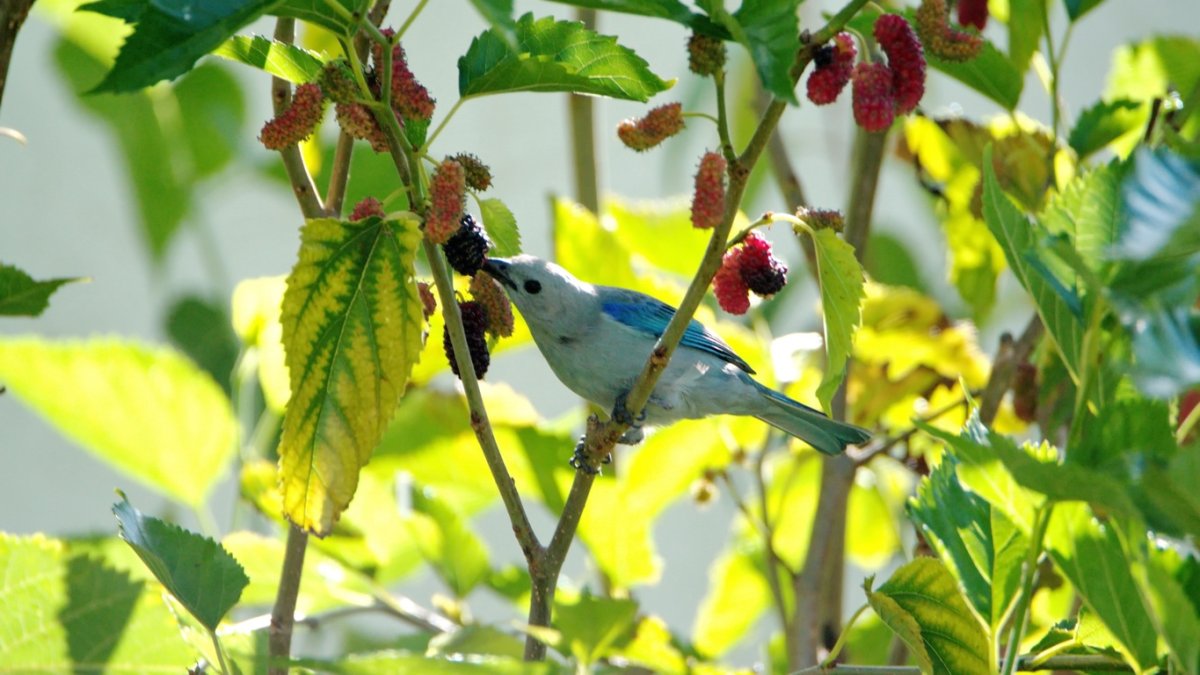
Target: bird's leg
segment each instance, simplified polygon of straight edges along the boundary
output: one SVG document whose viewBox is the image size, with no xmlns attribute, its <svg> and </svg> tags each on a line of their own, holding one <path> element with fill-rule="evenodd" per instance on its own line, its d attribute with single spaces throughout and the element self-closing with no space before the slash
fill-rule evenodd
<svg viewBox="0 0 1200 675">
<path fill-rule="evenodd" d="M 644 439 L 644 433 L 642 426 L 646 418 L 646 412 L 644 408 L 636 419 L 626 406 L 628 391 L 617 396 L 612 413 L 612 419 L 629 427 L 616 442 L 626 445 L 636 445 Z"/>
</svg>

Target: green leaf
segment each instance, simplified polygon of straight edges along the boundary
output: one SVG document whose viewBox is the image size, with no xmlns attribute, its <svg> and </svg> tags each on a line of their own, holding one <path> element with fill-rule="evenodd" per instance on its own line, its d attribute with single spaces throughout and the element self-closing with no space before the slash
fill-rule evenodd
<svg viewBox="0 0 1200 675">
<path fill-rule="evenodd" d="M 879 283 L 890 286 L 902 286 L 926 293 L 926 283 L 908 246 L 899 238 L 887 233 L 873 232 L 870 237 L 864 262 L 865 271 L 871 278 Z"/>
<path fill-rule="evenodd" d="M 268 407 L 278 413 L 282 413 L 290 396 L 290 387 L 282 340 L 282 327 L 280 321 L 280 312 L 283 296 L 286 290 L 286 278 L 282 276 L 246 279 L 238 283 L 234 289 L 231 302 L 232 325 L 236 334 L 245 346 L 256 350 L 257 364 L 257 377 Z"/>
<path fill-rule="evenodd" d="M 1194 573 L 1197 563 L 1194 557 L 1184 560 L 1177 551 L 1170 548 L 1161 548 L 1138 528 L 1130 527 L 1129 532 L 1129 543 L 1135 550 L 1130 569 L 1142 595 L 1143 600 L 1156 631 L 1164 640 L 1181 672 L 1200 672 L 1200 642 L 1196 638 L 1200 633 L 1200 608 L 1193 604 L 1184 585 L 1188 574 Z"/>
<path fill-rule="evenodd" d="M 292 44 L 284 43 L 261 36 L 236 35 L 230 38 L 213 51 L 214 55 L 257 68 L 288 81 L 297 84 L 315 81 L 320 73 L 324 63 L 322 55 Z"/>
<path fill-rule="evenodd" d="M 929 65 L 995 102 L 1008 111 L 1015 109 L 1020 99 L 1024 83 L 1023 72 L 989 41 L 985 40 L 980 54 L 966 62 L 953 62 L 940 59 L 931 53 L 926 51 L 926 57 Z"/>
<path fill-rule="evenodd" d="M 26 316 L 33 317 L 41 315 L 48 306 L 50 296 L 63 284 L 86 280 L 82 278 L 59 278 L 42 281 L 36 281 L 26 273 L 17 267 L 0 263 L 0 316 Z"/>
<path fill-rule="evenodd" d="M 218 383 L 228 396 L 231 390 L 231 379 L 239 352 L 237 339 L 232 330 L 229 317 L 224 308 L 199 297 L 189 295 L 181 298 L 172 303 L 167 311 L 166 328 L 172 343 Z"/>
<path fill-rule="evenodd" d="M 79 105 L 108 125 L 119 147 L 136 200 L 142 237 L 155 260 L 160 262 L 190 207 L 191 189 L 179 174 L 177 158 L 172 155 L 163 122 L 157 113 L 156 100 L 150 92 L 142 91 L 127 95 L 93 94 L 79 97 Z M 57 43 L 54 54 L 59 67 L 74 91 L 81 91 L 91 85 L 104 69 L 103 65 L 79 44 L 64 38 Z"/>
<path fill-rule="evenodd" d="M 965 675 L 976 673 L 989 674 L 988 641 L 982 629 L 960 594 L 954 578 L 940 561 L 930 558 L 917 558 L 896 570 L 888 581 L 873 593 L 867 585 L 868 600 L 889 626 L 901 625 L 899 634 L 911 648 L 923 646 L 927 661 L 921 659 L 918 651 L 913 651 L 925 672 Z M 910 617 L 919 629 L 920 644 L 912 643 L 912 622 L 896 619 L 897 615 Z M 884 597 L 892 603 L 880 602 Z"/>
<path fill-rule="evenodd" d="M 992 164 L 992 153 L 990 147 L 984 153 L 984 174 L 983 207 L 985 221 L 1005 252 L 1007 261 L 1020 282 L 1033 297 L 1039 315 L 1073 378 L 1079 380 L 1081 352 L 1084 328 L 1080 321 L 1047 281 L 1030 268 L 1026 254 L 1038 246 L 1042 229 L 1037 223 L 1021 213 L 1000 188 Z"/>
<path fill-rule="evenodd" d="M 1114 101 L 1099 101 L 1081 112 L 1069 135 L 1069 144 L 1082 160 L 1103 149 L 1113 142 L 1131 132 L 1140 131 L 1146 120 L 1148 113 L 1148 106 L 1144 103 L 1122 98 Z"/>
<path fill-rule="evenodd" d="M 419 219 L 408 214 L 397 220 L 370 218 L 352 223 L 329 219 L 309 219 L 302 229 L 299 261 L 289 276 L 281 318 L 292 396 L 285 416 L 279 450 L 285 514 L 295 525 L 324 536 L 353 497 L 360 468 L 366 464 L 393 414 L 423 343 L 423 319 L 414 274 L 414 262 L 420 239 Z"/>
<path fill-rule="evenodd" d="M 960 482 L 1000 511 L 1026 534 L 1032 533 L 1036 511 L 1045 501 L 1044 496 L 1025 488 L 1017 482 L 996 453 L 979 439 L 964 435 L 954 435 L 927 426 L 921 426 L 925 432 L 946 443 L 958 462 L 956 470 Z M 1012 443 L 1005 438 L 1005 442 Z"/>
<path fill-rule="evenodd" d="M 555 20 L 551 17 L 535 20 L 532 14 L 525 14 L 516 23 L 516 46 L 512 46 L 494 29 L 485 32 L 473 40 L 466 54 L 459 59 L 459 94 L 464 98 L 517 91 L 564 92 L 597 95 L 643 102 L 671 86 L 649 70 L 647 63 L 632 51 L 618 44 L 615 37 L 601 35 L 587 29 L 581 23 Z"/>
<path fill-rule="evenodd" d="M 194 652 L 186 645 L 156 583 L 149 583 L 113 566 L 109 560 L 89 552 L 72 552 L 63 542 L 40 535 L 22 536 L 0 534 L 0 605 L 6 609 L 0 613 L 0 672 L 182 672 L 196 661 Z"/>
<path fill-rule="evenodd" d="M 861 302 L 865 296 L 863 271 L 850 244 L 839 238 L 833 230 L 825 229 L 811 234 L 816 254 L 824 322 L 827 359 L 824 372 L 816 394 L 824 409 L 829 412 L 832 398 L 845 376 L 845 365 L 851 353 L 853 336 L 861 321 Z"/>
<path fill-rule="evenodd" d="M 759 566 L 748 552 L 727 550 L 712 563 L 709 573 L 709 589 L 699 607 L 692 630 L 692 641 L 697 651 L 708 657 L 718 657 L 738 644 L 772 602 L 768 582 Z"/>
<path fill-rule="evenodd" d="M 1124 170 L 1120 164 L 1107 164 L 1078 175 L 1059 193 L 1055 195 L 1041 214 L 1039 220 L 1051 235 L 1066 234 L 1078 254 L 1091 269 L 1099 271 L 1108 258 L 1112 247 L 1118 238 L 1123 216 L 1121 209 L 1120 185 Z"/>
<path fill-rule="evenodd" d="M 454 631 L 435 635 L 429 642 L 427 655 L 446 658 L 464 655 L 490 655 L 522 659 L 524 652 L 524 641 L 515 635 L 493 626 L 476 624 L 464 626 Z"/>
<path fill-rule="evenodd" d="M 1081 18 L 1088 12 L 1103 2 L 1105 0 L 1064 0 L 1068 15 L 1072 22 L 1076 21 Z"/>
<path fill-rule="evenodd" d="M 84 342 L 52 342 L 38 338 L 0 338 L 0 381 L 65 435 L 108 463 L 165 495 L 197 508 L 202 505 L 236 449 L 237 429 L 229 401 L 211 378 L 175 352 L 111 339 L 97 339 Z"/>
<path fill-rule="evenodd" d="M 336 0 L 337 9 L 331 6 L 331 0 L 286 0 L 282 3 L 269 8 L 269 13 L 276 16 L 294 18 L 323 27 L 342 37 L 350 38 L 357 29 L 360 20 L 354 17 L 364 17 L 370 5 L 370 0 Z"/>
<path fill-rule="evenodd" d="M 590 665 L 600 658 L 620 640 L 630 638 L 639 605 L 631 600 L 599 598 L 584 593 L 574 604 L 556 603 L 554 624 L 559 630 L 572 655 L 583 665 Z"/>
<path fill-rule="evenodd" d="M 736 40 L 748 50 L 765 89 L 778 98 L 793 104 L 798 104 L 790 71 L 800 47 L 797 10 L 800 0 L 744 0 L 730 20 L 727 14 L 719 18 Z"/>
<path fill-rule="evenodd" d="M 1152 623 L 1142 603 L 1126 557 L 1118 540 L 1116 523 L 1105 526 L 1096 521 L 1087 505 L 1079 503 L 1063 503 L 1055 505 L 1044 540 L 1053 559 L 1088 605 L 1121 643 L 1122 651 L 1139 673 L 1156 662 L 1156 637 Z"/>
<path fill-rule="evenodd" d="M 1008 22 L 1008 56 L 1018 74 L 1023 73 L 1028 69 L 1033 53 L 1037 51 L 1043 30 L 1046 0 L 1010 0 Z"/>
<path fill-rule="evenodd" d="M 406 520 L 410 532 L 424 557 L 447 585 L 457 598 L 465 598 L 478 584 L 486 579 L 490 571 L 488 551 L 481 539 L 468 527 L 461 515 L 455 511 L 431 489 L 415 486 L 411 494 L 413 511 Z"/>
<path fill-rule="evenodd" d="M 129 92 L 144 88 L 166 79 L 172 79 L 190 70 L 199 58 L 210 52 L 241 28 L 261 16 L 276 0 L 209 0 L 203 3 L 170 0 L 161 2 L 147 2 L 136 17 L 133 32 L 123 45 L 111 70 L 92 92 Z"/>
<path fill-rule="evenodd" d="M 1002 515 L 994 511 L 984 499 L 962 487 L 955 472 L 956 460 L 947 456 L 919 485 L 917 493 L 908 503 L 908 512 L 937 551 L 939 556 L 961 585 L 969 602 L 993 631 L 997 630 L 1003 614 L 1016 589 L 1020 567 L 1020 557 L 1028 545 L 1014 526 L 996 522 Z M 999 525 L 996 532 L 992 529 L 994 524 Z"/>
<path fill-rule="evenodd" d="M 335 675 L 391 675 L 395 673 L 420 673 L 424 675 L 560 675 L 568 671 L 556 663 L 531 663 L 509 657 L 491 656 L 475 656 L 465 659 L 457 655 L 444 658 L 429 657 L 424 654 L 395 650 L 357 654 L 333 661 L 326 661 L 308 658 L 292 660 L 293 665 Z"/>
<path fill-rule="evenodd" d="M 916 664 L 922 673 L 933 673 L 933 665 L 923 639 L 920 625 L 914 616 L 889 595 L 873 591 L 871 587 L 875 576 L 870 576 L 863 583 L 868 602 L 878 617 L 908 648 L 909 656 Z"/>
<path fill-rule="evenodd" d="M 694 274 L 707 246 L 708 234 L 693 227 L 691 223 L 690 202 L 685 199 L 666 201 L 629 201 L 614 197 L 607 197 L 602 205 L 602 213 L 616 225 L 612 230 L 616 237 L 635 258 L 641 258 L 655 269 L 689 278 Z M 670 245 L 664 246 L 664 241 L 671 241 Z"/>
<path fill-rule="evenodd" d="M 493 198 L 479 200 L 481 218 L 485 229 L 494 246 L 496 255 L 502 257 L 508 257 L 520 254 L 521 250 L 521 241 L 520 234 L 515 217 L 501 199 Z"/>
<path fill-rule="evenodd" d="M 214 540 L 187 531 L 175 525 L 142 514 L 125 499 L 113 505 L 113 511 L 118 520 L 121 538 L 130 545 L 164 587 L 205 627 L 214 632 L 226 613 L 236 604 L 249 580 L 236 560 Z"/>
</svg>

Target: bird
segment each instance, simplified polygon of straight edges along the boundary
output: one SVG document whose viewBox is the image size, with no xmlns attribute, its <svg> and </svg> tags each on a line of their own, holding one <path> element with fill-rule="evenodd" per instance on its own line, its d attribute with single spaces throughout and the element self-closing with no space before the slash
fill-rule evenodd
<svg viewBox="0 0 1200 675">
<path fill-rule="evenodd" d="M 754 380 L 754 369 L 714 333 L 693 318 L 656 384 L 640 417 L 634 420 L 624 406 L 625 398 L 676 310 L 668 304 L 638 291 L 583 282 L 559 265 L 529 254 L 506 258 L 487 258 L 481 269 L 498 281 L 527 323 L 537 347 L 558 379 L 575 394 L 603 408 L 631 427 L 617 442 L 634 445 L 643 439 L 642 425 L 663 426 L 682 419 L 697 419 L 722 414 L 751 416 L 807 443 L 826 455 L 838 455 L 849 445 L 862 445 L 871 437 L 864 428 L 830 419 L 822 413 Z"/>
</svg>

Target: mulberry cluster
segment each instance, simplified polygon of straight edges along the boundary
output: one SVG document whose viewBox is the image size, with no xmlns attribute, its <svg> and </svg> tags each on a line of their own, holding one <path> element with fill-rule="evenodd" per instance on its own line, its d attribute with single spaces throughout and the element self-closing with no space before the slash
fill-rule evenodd
<svg viewBox="0 0 1200 675">
<path fill-rule="evenodd" d="M 915 14 L 916 26 L 922 42 L 931 54 L 946 61 L 957 62 L 967 61 L 978 55 L 982 48 L 983 40 L 978 34 L 956 29 L 950 25 L 945 0 L 923 0 Z"/>
<path fill-rule="evenodd" d="M 625 119 L 618 127 L 618 137 L 627 147 L 639 151 L 646 151 L 658 145 L 685 128 L 681 103 L 676 102 L 660 106 L 653 109 L 640 119 Z"/>
<path fill-rule="evenodd" d="M 819 48 L 814 57 L 814 69 L 808 78 L 806 87 L 809 100 L 818 105 L 826 105 L 834 102 L 851 78 L 857 51 L 853 38 L 849 33 L 841 32 L 831 42 Z"/>
<path fill-rule="evenodd" d="M 459 309 L 473 368 L 477 379 L 482 379 L 486 373 L 490 363 L 490 355 L 488 351 L 485 333 L 488 327 L 488 319 L 485 308 L 477 301 L 459 302 Z M 450 335 L 449 326 L 443 329 L 443 347 L 451 368 L 455 375 L 461 377 Z"/>
<path fill-rule="evenodd" d="M 312 135 L 322 118 L 324 107 L 324 97 L 321 87 L 315 83 L 306 83 L 297 87 L 290 106 L 275 118 L 266 122 L 260 133 L 259 139 L 266 148 L 272 150 L 281 150 L 296 144 Z"/>
<path fill-rule="evenodd" d="M 490 188 L 492 179 L 490 168 L 479 159 L 476 155 L 464 152 L 449 156 L 448 159 L 458 162 L 464 168 L 466 185 L 474 191 L 485 191 Z"/>
<path fill-rule="evenodd" d="M 691 214 L 693 226 L 698 229 L 710 229 L 719 224 L 724 216 L 725 206 L 725 182 L 726 160 L 718 152 L 707 152 L 701 158 L 700 165 L 695 177 Z"/>
<path fill-rule="evenodd" d="M 384 217 L 385 213 L 380 202 L 376 198 L 368 196 L 356 204 L 352 210 L 350 217 L 351 221 L 361 220 L 373 216 Z"/>
<path fill-rule="evenodd" d="M 465 198 L 465 172 L 461 164 L 451 159 L 445 159 L 437 168 L 432 175 L 429 188 L 431 199 L 431 205 L 425 222 L 425 235 L 433 244 L 443 244 L 460 229 L 460 224 Z"/>
<path fill-rule="evenodd" d="M 888 66 L 892 71 L 897 113 L 903 115 L 915 109 L 923 95 L 926 71 L 926 63 L 922 46 L 909 22 L 898 14 L 885 14 L 877 20 L 874 27 L 874 35 L 888 58 Z"/>
<path fill-rule="evenodd" d="M 714 278 L 714 292 L 722 309 L 732 314 L 743 314 L 750 308 L 749 293 L 753 292 L 761 297 L 768 297 L 782 290 L 786 283 L 787 267 L 774 256 L 769 242 L 753 233 L 746 236 L 742 245 L 726 252 L 720 268 Z"/>
<path fill-rule="evenodd" d="M 486 258 L 487 252 L 491 245 L 486 233 L 470 214 L 463 214 L 459 221 L 459 228 L 444 242 L 443 249 L 450 265 L 457 272 L 465 276 L 472 276 L 481 268 Z"/>
<path fill-rule="evenodd" d="M 713 75 L 723 67 L 726 59 L 726 49 L 723 41 L 717 38 L 694 32 L 690 37 L 687 46 L 689 58 L 689 67 L 692 72 L 702 76 Z"/>
<path fill-rule="evenodd" d="M 472 298 L 484 308 L 488 323 L 487 332 L 495 337 L 508 337 L 512 335 L 514 327 L 514 317 L 509 299 L 503 288 L 490 275 L 477 273 L 472 279 L 469 289 Z"/>
</svg>

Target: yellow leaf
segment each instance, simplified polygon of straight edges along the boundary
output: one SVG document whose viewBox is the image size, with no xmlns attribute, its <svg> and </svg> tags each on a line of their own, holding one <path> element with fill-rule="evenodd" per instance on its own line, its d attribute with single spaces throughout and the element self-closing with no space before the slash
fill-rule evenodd
<svg viewBox="0 0 1200 675">
<path fill-rule="evenodd" d="M 327 534 L 355 493 L 360 468 L 366 464 L 392 416 L 422 347 L 424 325 L 413 266 L 420 235 L 417 218 L 408 216 L 395 220 L 371 218 L 351 223 L 330 219 L 310 219 L 302 229 L 298 262 L 288 278 L 281 320 L 292 394 L 285 417 L 279 451 L 285 515 L 295 524 L 320 536 Z"/>
<path fill-rule="evenodd" d="M 277 412 L 283 412 L 290 396 L 290 389 L 282 340 L 282 327 L 280 321 L 280 311 L 286 286 L 286 278 L 282 276 L 245 279 L 235 287 L 232 298 L 232 320 L 235 332 L 244 343 L 254 347 L 257 364 L 257 375 L 268 407 Z"/>
</svg>

